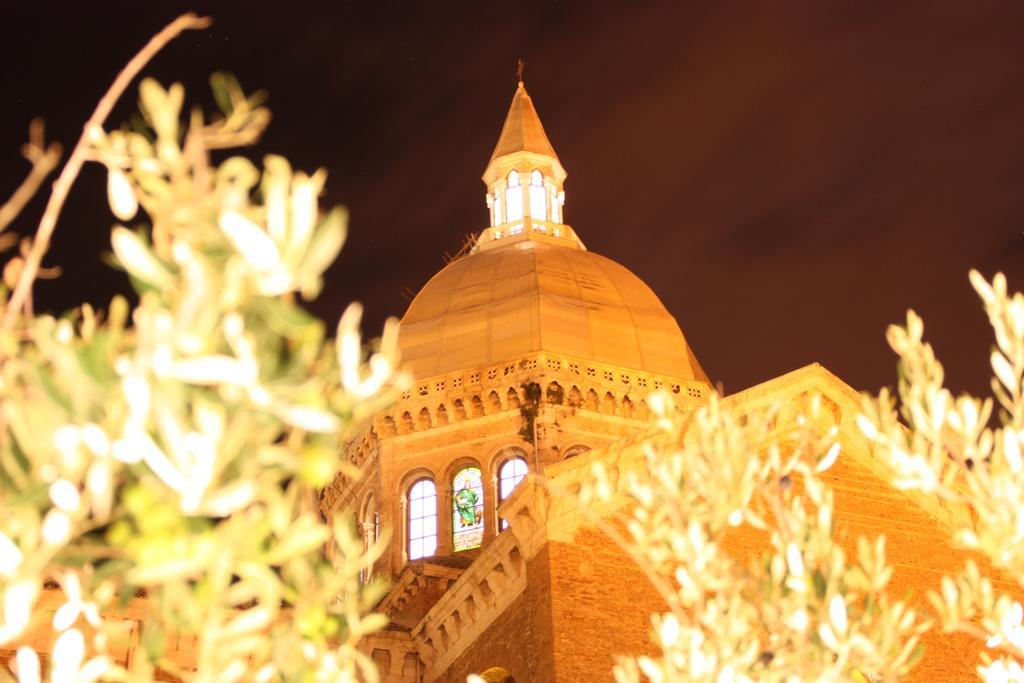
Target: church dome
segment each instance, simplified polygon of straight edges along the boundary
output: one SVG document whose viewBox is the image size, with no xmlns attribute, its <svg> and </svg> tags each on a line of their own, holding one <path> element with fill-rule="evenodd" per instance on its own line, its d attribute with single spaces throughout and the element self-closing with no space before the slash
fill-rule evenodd
<svg viewBox="0 0 1024 683">
<path fill-rule="evenodd" d="M 544 352 L 685 381 L 708 382 L 676 322 L 649 287 L 625 267 L 586 250 L 573 229 L 563 222 L 564 182 L 567 175 L 545 133 L 531 99 L 520 81 L 491 159 L 483 175 L 491 223 L 477 238 L 472 252 L 450 263 L 429 281 L 417 295 L 402 320 L 399 343 L 404 368 L 419 379 L 511 361 Z"/>
<path fill-rule="evenodd" d="M 683 380 L 708 381 L 676 322 L 650 288 L 624 266 L 592 252 L 533 239 L 524 239 L 467 255 L 452 262 L 432 278 L 415 297 L 402 321 L 399 342 L 403 365 L 418 379 L 509 361 L 542 351 Z"/>
</svg>

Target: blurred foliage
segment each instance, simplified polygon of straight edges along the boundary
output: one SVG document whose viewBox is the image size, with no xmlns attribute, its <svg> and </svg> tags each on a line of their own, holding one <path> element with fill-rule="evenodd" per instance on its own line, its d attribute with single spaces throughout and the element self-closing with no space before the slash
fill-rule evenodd
<svg viewBox="0 0 1024 683">
<path fill-rule="evenodd" d="M 381 546 L 367 548 L 352 519 L 342 515 L 329 526 L 317 511 L 317 492 L 347 465 L 338 455 L 339 441 L 356 422 L 387 404 L 405 380 L 395 373 L 397 324 L 389 320 L 377 352 L 367 358 L 360 339 L 358 305 L 344 312 L 334 340 L 296 301 L 315 297 L 345 237 L 346 215 L 340 207 L 322 214 L 318 205 L 326 174 L 295 172 L 283 157 L 267 156 L 260 167 L 238 155 L 214 164 L 210 153 L 257 140 L 270 115 L 227 74 L 211 79 L 221 114 L 209 121 L 197 108 L 184 113 L 184 89 L 144 80 L 139 89 L 143 125 L 131 130 L 87 130 L 90 158 L 108 169 L 108 202 L 120 223 L 112 231 L 113 260 L 126 271 L 139 298 L 137 307 L 117 296 L 102 313 L 85 305 L 62 317 L 22 315 L 0 340 L 0 645 L 18 649 L 14 664 L 21 681 L 39 680 L 40 659 L 21 639 L 38 631 L 52 635 L 50 675 L 54 681 L 153 680 L 159 669 L 187 681 L 283 680 L 377 680 L 372 662 L 355 647 L 361 636 L 385 626 L 385 617 L 370 613 L 383 587 L 360 584 L 360 574 L 381 554 Z M 126 609 L 142 617 L 142 633 L 127 670 L 115 662 L 112 643 L 125 643 L 131 623 L 118 618 Z M 167 656 L 166 645 L 173 634 L 195 634 L 195 670 Z M 35 606 L 47 581 L 65 600 L 51 620 Z"/>
<path fill-rule="evenodd" d="M 923 341 L 924 325 L 920 317 L 909 310 L 905 326 L 890 326 L 886 338 L 899 357 L 898 412 L 894 398 L 889 392 L 865 399 L 863 415 L 857 420 L 861 430 L 895 471 L 895 486 L 936 496 L 952 509 L 964 511 L 954 537 L 959 545 L 981 552 L 1001 574 L 997 577 L 986 576 L 976 562 L 968 562 L 959 576 L 946 576 L 928 595 L 944 632 L 964 632 L 979 638 L 980 660 L 979 673 L 987 682 L 1024 681 L 1024 631 L 1022 606 L 1014 596 L 995 589 L 993 578 L 1024 585 L 1024 469 L 1021 452 L 1024 438 L 1024 294 L 1009 294 L 1005 277 L 998 273 L 990 283 L 974 270 L 969 277 L 983 304 L 997 342 L 990 354 L 992 397 L 955 396 L 944 385 L 944 371 L 930 344 Z"/>
<path fill-rule="evenodd" d="M 992 397 L 954 396 L 944 385 L 944 370 L 923 338 L 923 321 L 911 310 L 905 326 L 891 326 L 886 337 L 899 358 L 898 404 L 888 390 L 864 398 L 857 424 L 876 456 L 888 465 L 893 486 L 929 496 L 960 523 L 950 542 L 983 554 L 1000 573 L 990 576 L 974 560 L 925 591 L 932 613 L 926 616 L 887 593 L 892 570 L 885 560 L 885 538 L 856 538 L 856 557 L 849 558 L 834 538 L 833 493 L 821 476 L 840 456 L 837 429 L 820 420 L 820 401 L 739 414 L 717 397 L 693 413 L 678 413 L 667 398 L 651 401 L 662 432 L 645 442 L 646 468 L 627 474 L 628 513 L 621 526 L 604 529 L 637 561 L 670 609 L 652 617 L 659 656 L 621 657 L 614 674 L 620 683 L 639 681 L 895 681 L 908 674 L 921 656 L 920 635 L 931 629 L 968 634 L 979 639 L 978 672 L 983 681 L 1024 681 L 1024 610 L 1017 598 L 996 586 L 1024 582 L 1024 294 L 1009 294 L 1002 273 L 989 282 L 972 270 L 971 281 L 982 300 L 994 332 Z M 584 510 L 595 501 L 612 501 L 617 494 L 601 461 L 594 461 L 590 483 L 580 493 Z M 734 534 L 761 535 L 768 550 L 755 563 L 745 564 L 734 558 Z M 781 410 L 797 413 L 779 432 Z"/>
<path fill-rule="evenodd" d="M 646 468 L 623 473 L 629 505 L 620 530 L 606 529 L 635 559 L 667 604 L 668 612 L 652 616 L 658 656 L 621 657 L 615 671 L 616 681 L 708 681 L 897 680 L 909 671 L 919 655 L 919 636 L 930 624 L 911 607 L 887 594 L 892 569 L 886 564 L 884 539 L 857 538 L 857 557 L 849 558 L 834 536 L 833 493 L 820 476 L 839 458 L 838 430 L 828 424 L 820 395 L 800 405 L 797 419 L 779 434 L 779 408 L 739 415 L 714 395 L 708 405 L 688 414 L 677 410 L 668 395 L 655 395 L 650 402 L 661 432 L 645 442 Z M 583 507 L 618 496 L 601 461 L 594 462 L 591 483 L 580 491 Z M 736 558 L 735 534 L 743 534 L 766 551 L 749 563 Z"/>
</svg>

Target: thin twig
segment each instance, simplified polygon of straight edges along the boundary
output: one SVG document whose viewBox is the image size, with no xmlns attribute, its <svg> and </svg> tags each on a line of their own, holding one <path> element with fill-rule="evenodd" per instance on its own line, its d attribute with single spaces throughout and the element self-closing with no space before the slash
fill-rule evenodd
<svg viewBox="0 0 1024 683">
<path fill-rule="evenodd" d="M 167 44 L 185 30 L 206 28 L 212 23 L 209 17 L 199 17 L 192 12 L 180 16 L 155 35 L 127 64 L 104 95 L 84 127 L 83 132 L 60 175 L 54 183 L 53 190 L 40 223 L 23 271 L 6 309 L 0 330 L 9 330 L 14 324 L 27 298 L 43 257 L 47 250 L 60 212 L 68 194 L 86 158 L 88 147 L 87 139 L 91 131 L 101 128 L 120 96 L 149 60 Z"/>
<path fill-rule="evenodd" d="M 6 202 L 0 208 L 0 233 L 4 230 L 15 217 L 19 215 L 27 203 L 34 197 L 43 181 L 58 165 L 63 150 L 59 143 L 54 142 L 44 148 L 41 120 L 35 119 L 30 126 L 30 141 L 24 148 L 23 155 L 33 164 L 29 173 L 21 184 Z"/>
</svg>

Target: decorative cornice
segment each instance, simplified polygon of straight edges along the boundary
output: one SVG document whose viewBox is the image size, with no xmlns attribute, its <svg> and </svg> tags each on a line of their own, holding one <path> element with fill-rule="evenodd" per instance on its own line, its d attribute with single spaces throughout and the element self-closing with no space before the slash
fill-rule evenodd
<svg viewBox="0 0 1024 683">
<path fill-rule="evenodd" d="M 412 389 L 406 391 L 391 409 L 378 415 L 374 422 L 375 433 L 382 439 L 393 438 L 520 407 L 528 400 L 521 387 L 535 381 L 542 390 L 541 401 L 566 405 L 572 408 L 604 415 L 614 415 L 642 422 L 646 420 L 646 396 L 655 391 L 665 390 L 673 396 L 680 407 L 690 409 L 706 402 L 711 388 L 703 382 L 682 380 L 545 352 L 476 369 L 442 375 L 416 381 Z M 563 393 L 557 401 L 546 393 L 553 381 Z M 579 390 L 579 396 L 573 396 L 573 386 Z"/>
</svg>

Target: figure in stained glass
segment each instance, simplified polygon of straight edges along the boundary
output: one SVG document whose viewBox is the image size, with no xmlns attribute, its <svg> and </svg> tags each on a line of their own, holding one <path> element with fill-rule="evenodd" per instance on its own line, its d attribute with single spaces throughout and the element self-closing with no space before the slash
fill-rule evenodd
<svg viewBox="0 0 1024 683">
<path fill-rule="evenodd" d="M 473 489 L 467 488 L 463 488 L 456 493 L 456 508 L 459 514 L 462 529 L 476 524 L 478 520 L 477 515 L 476 505 L 478 501 L 478 495 Z"/>
<path fill-rule="evenodd" d="M 484 521 L 483 516 L 483 488 L 481 470 L 476 467 L 468 467 L 459 471 L 454 477 L 452 502 L 453 512 L 453 544 L 455 552 L 479 547 L 482 542 Z"/>
</svg>

